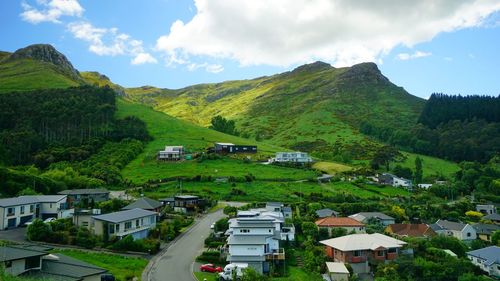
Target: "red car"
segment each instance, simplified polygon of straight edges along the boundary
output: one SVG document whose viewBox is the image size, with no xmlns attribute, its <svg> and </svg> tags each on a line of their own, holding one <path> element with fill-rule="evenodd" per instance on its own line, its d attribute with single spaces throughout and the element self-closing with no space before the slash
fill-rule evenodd
<svg viewBox="0 0 500 281">
<path fill-rule="evenodd" d="M 205 272 L 213 272 L 211 273 L 217 272 L 221 272 L 224 270 L 219 266 L 216 267 L 214 264 L 204 264 L 200 266 L 200 271 Z"/>
</svg>

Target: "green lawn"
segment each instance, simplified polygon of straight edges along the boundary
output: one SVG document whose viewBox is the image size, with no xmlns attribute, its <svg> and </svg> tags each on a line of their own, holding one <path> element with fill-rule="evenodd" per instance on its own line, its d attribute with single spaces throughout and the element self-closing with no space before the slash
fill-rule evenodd
<svg viewBox="0 0 500 281">
<path fill-rule="evenodd" d="M 288 272 L 286 277 L 278 277 L 268 279 L 271 281 L 319 281 L 324 280 L 317 273 L 313 274 L 302 269 L 297 267 L 292 267 L 287 267 Z M 217 281 L 217 275 L 213 273 L 209 273 L 195 272 L 195 275 L 198 281 L 204 281 L 204 277 L 208 281 Z"/>
<path fill-rule="evenodd" d="M 335 174 L 349 171 L 353 169 L 352 167 L 345 164 L 343 164 L 332 162 L 321 161 L 319 162 L 315 162 L 312 167 L 328 174 Z"/>
<path fill-rule="evenodd" d="M 199 175 L 216 177 L 225 176 L 243 176 L 250 173 L 261 179 L 305 179 L 314 177 L 316 174 L 312 171 L 264 165 L 256 163 L 245 164 L 242 160 L 235 158 L 226 158 L 218 160 L 208 160 L 201 163 L 194 160 L 175 163 L 160 163 L 154 159 L 158 151 L 163 149 L 165 145 L 184 145 L 189 152 L 203 152 L 215 142 L 230 142 L 238 144 L 257 144 L 259 153 L 250 156 L 252 160 L 261 159 L 266 159 L 277 151 L 287 150 L 279 147 L 229 135 L 195 125 L 172 117 L 142 105 L 129 102 L 118 98 L 117 103 L 118 108 L 117 117 L 136 116 L 146 123 L 149 132 L 154 139 L 146 145 L 144 152 L 126 166 L 122 171 L 123 176 L 135 183 L 143 183 L 150 179 L 159 179 L 168 177 L 185 176 L 189 177 Z"/>
<path fill-rule="evenodd" d="M 362 198 L 404 196 L 409 195 L 406 190 L 389 186 L 379 187 L 367 185 L 360 187 L 348 182 L 336 182 L 325 184 L 320 184 L 313 182 L 277 182 L 256 181 L 248 183 L 235 183 L 235 186 L 231 183 L 197 182 L 182 182 L 182 190 L 185 192 L 202 196 L 208 196 L 220 200 L 227 200 L 249 202 L 260 202 L 271 201 L 294 202 L 300 200 L 300 193 L 307 197 L 311 193 L 321 193 L 324 197 L 333 196 L 336 194 L 351 194 Z M 153 198 L 162 198 L 172 196 L 180 192 L 177 182 L 168 182 L 150 190 L 143 190 L 145 196 Z"/>
<path fill-rule="evenodd" d="M 415 168 L 415 160 L 418 155 L 423 161 L 423 176 L 425 177 L 434 175 L 441 174 L 447 177 L 452 177 L 459 169 L 458 164 L 453 162 L 433 157 L 411 153 L 403 152 L 403 154 L 407 157 L 404 162 L 400 163 L 391 163 L 391 168 L 398 164 L 402 165 L 400 166 L 411 168 L 413 171 Z"/>
<path fill-rule="evenodd" d="M 136 277 L 141 279 L 141 275 L 148 262 L 146 259 L 142 258 L 125 257 L 120 255 L 105 253 L 99 253 L 82 251 L 74 250 L 57 250 L 57 253 L 60 253 L 106 269 L 115 276 L 118 280 L 123 281 L 130 277 Z"/>
</svg>

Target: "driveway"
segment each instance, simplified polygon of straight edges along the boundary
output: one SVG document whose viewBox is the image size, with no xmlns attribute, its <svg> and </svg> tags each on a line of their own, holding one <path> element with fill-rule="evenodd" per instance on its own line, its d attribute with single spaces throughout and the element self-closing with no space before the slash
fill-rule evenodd
<svg viewBox="0 0 500 281">
<path fill-rule="evenodd" d="M 27 227 L 18 227 L 20 228 L 15 228 L 7 230 L 4 230 L 0 231 L 0 240 L 3 240 L 17 242 L 26 242 L 26 233 Z"/>
<path fill-rule="evenodd" d="M 148 281 L 191 281 L 196 280 L 193 276 L 193 272 L 195 264 L 194 261 L 197 256 L 201 253 L 204 247 L 204 240 L 209 236 L 211 224 L 224 217 L 222 210 L 218 210 L 218 211 L 208 214 L 199 221 L 185 233 L 163 253 L 155 260 L 148 275 Z M 240 203 L 226 202 L 231 205 L 238 206 L 244 205 Z"/>
</svg>

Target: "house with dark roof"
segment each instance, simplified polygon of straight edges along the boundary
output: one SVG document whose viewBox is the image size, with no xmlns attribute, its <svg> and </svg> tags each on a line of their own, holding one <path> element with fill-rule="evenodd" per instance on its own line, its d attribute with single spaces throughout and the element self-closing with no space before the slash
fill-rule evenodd
<svg viewBox="0 0 500 281">
<path fill-rule="evenodd" d="M 492 224 L 477 223 L 477 224 L 472 225 L 473 227 L 476 231 L 478 238 L 484 241 L 488 241 L 491 242 L 491 237 L 494 232 L 500 230 L 500 225 Z"/>
<path fill-rule="evenodd" d="M 70 208 L 78 205 L 81 203 L 86 206 L 90 204 L 95 203 L 101 202 L 109 200 L 109 196 L 110 192 L 105 189 L 72 189 L 68 190 L 64 190 L 57 193 L 61 195 L 66 195 L 68 199 L 68 204 Z"/>
<path fill-rule="evenodd" d="M 150 198 L 144 197 L 141 198 L 128 205 L 121 209 L 124 210 L 131 210 L 137 208 L 156 212 L 160 212 L 161 211 L 162 203 L 159 201 Z"/>
<path fill-rule="evenodd" d="M 198 207 L 200 202 L 200 198 L 198 196 L 192 195 L 178 195 L 174 197 L 174 211 L 183 213 L 187 213 L 194 212 Z"/>
<path fill-rule="evenodd" d="M 385 226 L 387 226 L 395 223 L 395 219 L 383 213 L 379 212 L 362 212 L 352 215 L 349 216 L 349 217 L 366 224 L 368 223 L 370 219 L 373 219 Z"/>
<path fill-rule="evenodd" d="M 157 217 L 158 213 L 138 208 L 130 210 L 126 210 L 112 213 L 94 216 L 92 217 L 93 221 L 93 225 L 92 229 L 94 234 L 105 237 L 105 236 L 110 237 L 115 236 L 121 239 L 129 234 L 135 239 L 142 239 L 147 237 L 150 230 L 156 226 Z"/>
<path fill-rule="evenodd" d="M 6 273 L 16 276 L 27 276 L 34 279 L 38 279 L 60 281 L 100 281 L 103 273 L 107 272 L 107 270 L 73 258 L 68 257 L 62 254 L 50 254 L 48 251 L 52 249 L 38 246 L 29 246 L 23 247 L 19 246 L 6 246 L 0 248 L 0 265 L 4 268 Z"/>
<path fill-rule="evenodd" d="M 392 224 L 387 226 L 385 230 L 386 233 L 390 234 L 399 238 L 406 237 L 424 238 L 428 238 L 438 235 L 429 225 L 425 224 Z"/>
<path fill-rule="evenodd" d="M 319 229 L 327 229 L 329 234 L 332 235 L 332 230 L 340 228 L 345 229 L 349 233 L 353 232 L 356 233 L 365 233 L 365 225 L 362 223 L 352 218 L 346 217 L 325 217 L 327 218 L 318 219 L 315 223 Z"/>
<path fill-rule="evenodd" d="M 480 249 L 468 252 L 467 251 L 467 256 L 471 261 L 471 262 L 480 268 L 489 275 L 496 278 L 500 278 L 500 247 L 496 246 L 492 246 Z"/>
<path fill-rule="evenodd" d="M 318 218 L 334 217 L 338 217 L 339 213 L 335 211 L 328 208 L 323 208 L 325 209 L 322 209 L 315 211 L 315 215 L 316 214 Z"/>
<path fill-rule="evenodd" d="M 67 195 L 30 195 L 28 196 L 21 196 L 13 198 L 8 198 L 0 199 L 0 230 L 18 227 L 35 218 L 39 218 L 43 220 L 51 217 L 58 218 L 62 218 L 66 216 L 67 204 Z"/>
<path fill-rule="evenodd" d="M 500 214 L 496 213 L 492 213 L 494 214 L 490 214 L 483 217 L 484 220 L 489 220 L 496 224 L 500 224 Z"/>
<path fill-rule="evenodd" d="M 477 238 L 477 234 L 475 229 L 469 224 L 464 224 L 459 222 L 455 222 L 444 220 L 439 220 L 434 224 L 429 225 L 436 233 L 441 235 L 452 236 L 460 240 L 473 240 Z"/>
</svg>

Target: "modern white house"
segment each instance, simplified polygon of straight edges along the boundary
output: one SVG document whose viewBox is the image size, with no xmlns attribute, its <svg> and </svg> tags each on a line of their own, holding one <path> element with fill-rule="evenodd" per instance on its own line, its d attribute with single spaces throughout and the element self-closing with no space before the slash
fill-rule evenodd
<svg viewBox="0 0 500 281">
<path fill-rule="evenodd" d="M 455 222 L 444 220 L 438 220 L 435 224 L 431 224 L 430 227 L 438 234 L 448 236 L 452 236 L 460 240 L 474 240 L 478 237 L 476 231 L 472 225 Z"/>
<path fill-rule="evenodd" d="M 43 220 L 51 217 L 58 218 L 64 218 L 67 214 L 67 195 L 31 195 L 29 196 L 22 196 L 11 198 L 0 199 L 0 230 L 3 230 L 20 226 L 29 221 L 35 218 L 39 218 Z"/>
<path fill-rule="evenodd" d="M 301 152 L 277 152 L 275 157 L 272 162 L 285 163 L 308 163 L 313 162 L 312 158 L 307 154 L 309 153 Z"/>
<path fill-rule="evenodd" d="M 359 212 L 361 213 L 354 214 L 349 216 L 349 218 L 352 218 L 360 222 L 367 224 L 372 219 L 377 221 L 381 224 L 385 226 L 387 226 L 395 223 L 395 219 L 392 217 L 385 214 L 381 212 Z"/>
<path fill-rule="evenodd" d="M 184 154 L 184 147 L 182 146 L 166 146 L 164 150 L 158 152 L 157 160 L 173 161 L 176 161 L 181 160 Z"/>
<path fill-rule="evenodd" d="M 230 220 L 230 225 L 226 233 L 230 235 L 227 239 L 227 261 L 231 263 L 246 263 L 251 267 L 261 274 L 269 272 L 270 262 L 279 262 L 285 260 L 285 254 L 284 249 L 279 246 L 280 237 L 277 235 L 276 226 L 274 220 L 269 218 L 265 219 L 261 218 L 243 217 Z"/>
<path fill-rule="evenodd" d="M 477 205 L 476 206 L 476 211 L 483 213 L 484 215 L 488 215 L 495 214 L 497 213 L 496 208 L 496 206 L 491 204 L 479 204 Z"/>
<path fill-rule="evenodd" d="M 427 190 L 428 189 L 432 187 L 433 185 L 434 184 L 426 183 L 421 183 L 416 185 L 418 186 L 416 187 Z"/>
<path fill-rule="evenodd" d="M 378 182 L 379 183 L 385 185 L 390 185 L 396 187 L 401 187 L 409 189 L 413 188 L 412 187 L 412 181 L 392 174 L 387 173 L 383 173 L 383 174 L 377 176 Z"/>
<path fill-rule="evenodd" d="M 107 235 L 109 237 L 115 236 L 121 239 L 129 234 L 135 239 L 142 239 L 147 237 L 150 230 L 156 226 L 158 213 L 138 208 L 135 209 L 122 211 L 106 214 L 94 216 L 92 218 L 92 224 L 91 228 L 95 235 L 103 236 Z"/>
<path fill-rule="evenodd" d="M 479 267 L 489 275 L 496 278 L 500 278 L 500 247 L 496 246 L 491 246 L 484 248 L 480 249 L 468 252 L 467 251 L 467 256 L 471 261 L 474 264 Z"/>
</svg>

